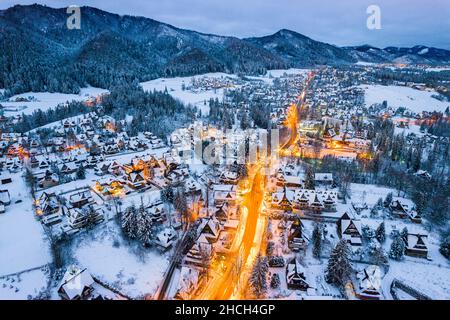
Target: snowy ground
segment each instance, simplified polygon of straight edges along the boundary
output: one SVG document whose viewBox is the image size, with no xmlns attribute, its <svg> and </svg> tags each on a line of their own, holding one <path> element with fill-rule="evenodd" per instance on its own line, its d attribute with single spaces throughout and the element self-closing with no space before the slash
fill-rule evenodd
<svg viewBox="0 0 450 320">
<path fill-rule="evenodd" d="M 21 173 L 11 174 L 13 180 L 12 184 L 2 185 L 2 189 L 8 188 L 11 198 L 11 205 L 6 207 L 6 212 L 0 215 L 0 256 L 2 260 L 0 264 L 0 276 L 18 272 L 28 269 L 44 265 L 52 261 L 49 253 L 48 246 L 42 226 L 35 218 L 32 208 L 32 200 L 24 181 L 21 176 Z M 14 203 L 18 200 L 23 200 L 19 203 Z M 7 260 L 7 264 L 2 262 Z"/>
<path fill-rule="evenodd" d="M 182 90 L 182 86 L 183 82 L 186 86 L 190 85 L 192 78 L 199 78 L 203 77 L 216 78 L 232 78 L 236 79 L 237 75 L 217 72 L 215 73 L 208 73 L 200 75 L 184 77 L 165 78 L 161 78 L 141 83 L 143 89 L 149 91 L 154 90 L 163 91 L 167 88 L 168 92 L 175 98 L 180 100 L 186 104 L 190 104 L 198 107 L 202 112 L 202 114 L 207 114 L 209 110 L 208 102 L 210 98 L 222 100 L 224 89 L 208 90 L 195 92 L 188 90 Z M 293 68 L 289 69 L 282 69 L 268 70 L 264 76 L 247 77 L 246 78 L 264 81 L 271 84 L 274 78 L 283 76 L 285 74 L 290 75 L 301 74 L 305 74 L 311 70 L 309 69 L 300 69 Z"/>
<path fill-rule="evenodd" d="M 422 91 L 407 87 L 401 86 L 364 85 L 359 86 L 365 90 L 365 103 L 367 107 L 375 103 L 382 103 L 385 99 L 390 107 L 394 108 L 405 107 L 414 112 L 419 113 L 423 111 L 438 111 L 443 112 L 450 104 L 450 102 L 440 101 L 431 96 L 438 94 L 435 92 Z"/>
<path fill-rule="evenodd" d="M 30 298 L 35 297 L 40 293 L 46 291 L 48 283 L 48 276 L 49 272 L 47 268 L 41 268 L 29 271 L 16 275 L 0 278 L 0 300 L 26 300 Z"/>
<path fill-rule="evenodd" d="M 32 200 L 27 188 L 19 172 L 11 175 L 13 180 L 12 184 L 2 185 L 2 189 L 8 188 L 11 196 L 11 204 L 6 207 L 6 212 L 0 215 L 0 299 L 27 299 L 29 295 L 33 297 L 46 288 L 48 280 L 47 272 L 42 271 L 39 267 L 43 266 L 52 261 L 48 248 L 48 244 L 42 227 L 35 217 L 32 208 Z M 23 201 L 19 203 L 14 203 L 19 200 Z"/>
<path fill-rule="evenodd" d="M 394 132 L 396 134 L 402 134 L 402 132 L 405 136 L 411 133 L 412 133 L 418 136 L 422 136 L 426 134 L 420 131 L 420 126 L 418 125 L 410 124 L 408 128 L 405 128 L 395 127 Z"/>
<path fill-rule="evenodd" d="M 288 69 L 276 69 L 268 70 L 265 76 L 263 77 L 280 77 L 286 74 L 288 75 L 305 74 L 306 74 L 312 70 L 310 69 L 303 69 L 295 68 L 292 68 Z"/>
<path fill-rule="evenodd" d="M 364 202 L 368 205 L 369 209 L 375 205 L 379 198 L 385 199 L 388 193 L 392 192 L 394 196 L 398 193 L 393 189 L 385 187 L 380 186 L 352 183 L 351 186 L 351 195 L 352 201 L 360 203 Z"/>
<path fill-rule="evenodd" d="M 175 98 L 186 104 L 190 104 L 199 107 L 203 114 L 210 112 L 209 111 L 209 107 L 207 106 L 209 99 L 213 98 L 213 99 L 217 98 L 221 100 L 223 96 L 223 89 L 210 90 L 195 92 L 188 90 L 182 90 L 182 86 L 183 82 L 187 86 L 191 84 L 192 78 L 210 77 L 211 78 L 234 78 L 238 77 L 235 75 L 217 72 L 219 73 L 210 73 L 194 76 L 183 77 L 165 78 L 161 78 L 141 83 L 144 90 L 149 91 L 155 90 L 159 91 L 163 91 L 167 88 L 168 92 Z"/>
<path fill-rule="evenodd" d="M 59 104 L 74 100 L 77 101 L 83 101 L 92 96 L 97 96 L 108 91 L 104 89 L 92 87 L 85 88 L 82 88 L 79 94 L 50 93 L 48 92 L 30 92 L 24 93 L 10 97 L 7 102 L 1 102 L 5 109 L 5 116 L 12 116 L 24 113 L 25 114 L 30 114 L 39 109 L 43 111 L 55 107 Z M 27 98 L 34 97 L 33 101 L 27 102 L 15 102 L 17 98 Z"/>
<path fill-rule="evenodd" d="M 264 76 L 260 76 L 248 77 L 247 78 L 258 80 L 261 80 L 267 83 L 272 84 L 274 79 L 282 77 L 288 75 L 286 76 L 295 75 L 306 75 L 309 71 L 310 73 L 311 69 L 305 69 L 291 68 L 289 69 L 278 69 L 268 70 Z"/>
<path fill-rule="evenodd" d="M 425 69 L 426 71 L 435 72 L 445 71 L 450 70 L 450 67 L 430 67 Z"/>
<path fill-rule="evenodd" d="M 95 229 L 90 233 L 86 233 L 78 237 L 73 249 L 73 257 L 80 265 L 87 268 L 92 275 L 113 286 L 123 293 L 133 297 L 139 297 L 148 294 L 153 294 L 162 280 L 163 275 L 168 266 L 168 257 L 151 249 L 139 250 L 133 245 L 127 244 L 120 235 L 120 230 L 114 221 L 112 221 Z"/>
</svg>

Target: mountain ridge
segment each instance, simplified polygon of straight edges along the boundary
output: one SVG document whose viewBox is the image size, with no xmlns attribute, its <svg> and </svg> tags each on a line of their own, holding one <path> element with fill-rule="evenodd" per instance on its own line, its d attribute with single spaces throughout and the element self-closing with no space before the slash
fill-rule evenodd
<svg viewBox="0 0 450 320">
<path fill-rule="evenodd" d="M 0 46 L 5 49 L 0 52 L 0 87 L 8 89 L 10 94 L 29 91 L 49 91 L 76 92 L 86 84 L 108 88 L 125 81 L 145 81 L 159 77 L 184 76 L 216 71 L 247 74 L 261 74 L 270 69 L 279 69 L 293 67 L 312 67 L 318 65 L 332 65 L 351 64 L 358 61 L 377 62 L 390 62 L 403 59 L 407 61 L 433 63 L 450 62 L 450 50 L 418 46 L 407 48 L 388 47 L 384 49 L 363 46 L 341 47 L 317 41 L 291 30 L 282 29 L 271 35 L 259 37 L 242 38 L 204 33 L 179 28 L 150 18 L 110 13 L 97 8 L 86 6 L 82 7 L 81 30 L 70 30 L 66 28 L 67 13 L 64 8 L 56 8 L 35 4 L 31 5 L 18 5 L 0 11 Z"/>
</svg>

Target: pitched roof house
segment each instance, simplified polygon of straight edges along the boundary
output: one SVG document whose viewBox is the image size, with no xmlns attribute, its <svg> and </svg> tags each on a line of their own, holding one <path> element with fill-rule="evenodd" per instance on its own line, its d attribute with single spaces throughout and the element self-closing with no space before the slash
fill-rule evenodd
<svg viewBox="0 0 450 320">
<path fill-rule="evenodd" d="M 297 258 L 292 258 L 286 267 L 286 280 L 288 289 L 293 290 L 300 290 L 305 291 L 310 287 L 308 283 L 306 281 L 305 272 L 304 268 L 300 265 L 296 259 Z"/>
<path fill-rule="evenodd" d="M 428 235 L 422 234 L 418 234 L 408 233 L 408 235 L 406 239 L 406 245 L 405 254 L 410 256 L 422 258 L 427 258 L 428 256 Z"/>
<path fill-rule="evenodd" d="M 82 269 L 77 266 L 70 266 L 67 270 L 59 287 L 58 293 L 62 299 L 67 300 L 79 300 L 88 298 L 91 293 L 93 289 L 94 280 L 88 272 L 86 268 Z"/>
<path fill-rule="evenodd" d="M 346 211 L 338 221 L 338 228 L 341 238 L 345 240 L 350 244 L 356 246 L 360 246 L 362 243 L 362 232 L 361 221 L 356 219 L 351 218 L 349 214 Z"/>
<path fill-rule="evenodd" d="M 359 298 L 364 299 L 373 299 L 377 300 L 380 299 L 381 293 L 380 291 L 381 287 L 381 270 L 379 266 L 373 265 L 369 265 L 357 274 L 358 283 L 356 287 L 356 293 Z"/>
</svg>

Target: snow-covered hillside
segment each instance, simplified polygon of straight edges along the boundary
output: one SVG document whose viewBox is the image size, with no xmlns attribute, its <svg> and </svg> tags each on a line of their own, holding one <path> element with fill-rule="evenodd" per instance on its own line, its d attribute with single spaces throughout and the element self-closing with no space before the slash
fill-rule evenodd
<svg viewBox="0 0 450 320">
<path fill-rule="evenodd" d="M 48 92 L 28 92 L 10 97 L 7 102 L 2 102 L 2 104 L 5 109 L 5 116 L 12 116 L 22 114 L 31 114 L 35 111 L 40 109 L 44 111 L 48 109 L 53 108 L 60 104 L 70 101 L 84 101 L 91 97 L 95 97 L 103 93 L 109 92 L 108 90 L 92 87 L 87 87 L 81 89 L 79 94 L 50 93 Z M 30 101 L 16 101 L 21 99 L 25 99 Z"/>
<path fill-rule="evenodd" d="M 395 108 L 404 107 L 414 112 L 419 113 L 423 111 L 430 111 L 428 112 L 436 111 L 443 112 L 446 108 L 450 106 L 450 102 L 440 101 L 434 98 L 433 95 L 437 95 L 437 92 L 423 91 L 414 89 L 409 87 L 399 86 L 365 85 L 359 86 L 365 90 L 365 103 L 367 107 L 375 103 L 382 103 L 385 99 L 390 107 Z"/>
</svg>

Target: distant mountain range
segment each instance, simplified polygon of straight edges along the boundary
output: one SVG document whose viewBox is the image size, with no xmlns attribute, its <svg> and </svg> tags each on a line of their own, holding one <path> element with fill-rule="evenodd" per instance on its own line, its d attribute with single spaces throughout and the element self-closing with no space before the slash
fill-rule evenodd
<svg viewBox="0 0 450 320">
<path fill-rule="evenodd" d="M 350 52 L 352 56 L 356 58 L 359 61 L 379 63 L 382 62 L 391 62 L 419 64 L 446 64 L 450 63 L 450 50 L 441 49 L 437 48 L 418 45 L 410 48 L 400 47 L 387 47 L 382 49 L 367 45 L 362 46 L 344 47 L 344 49 Z"/>
<path fill-rule="evenodd" d="M 375 62 L 405 62 L 438 64 L 450 62 L 450 50 L 418 46 L 411 48 L 390 47 L 381 49 L 369 46 L 349 47 L 339 47 L 314 40 L 293 31 L 283 29 L 272 35 L 242 39 L 201 33 L 182 29 L 144 17 L 122 16 L 90 7 L 81 7 L 81 30 L 69 30 L 66 26 L 67 14 L 65 8 L 57 9 L 35 4 L 27 6 L 18 5 L 0 12 L 0 86 L 9 89 L 11 93 L 30 91 L 51 91 L 74 92 L 87 84 L 104 87 L 110 87 L 125 79 L 142 81 L 164 76 L 188 75 L 220 71 L 232 73 L 259 74 L 271 69 L 294 67 L 311 67 L 317 65 L 329 65 L 350 64 L 358 61 Z"/>
</svg>

